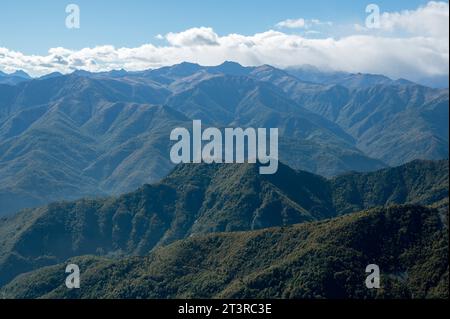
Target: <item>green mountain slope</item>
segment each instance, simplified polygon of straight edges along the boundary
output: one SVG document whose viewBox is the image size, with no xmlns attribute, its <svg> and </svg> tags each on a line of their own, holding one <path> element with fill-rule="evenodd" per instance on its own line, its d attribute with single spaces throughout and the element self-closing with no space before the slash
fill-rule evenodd
<svg viewBox="0 0 450 319">
<path fill-rule="evenodd" d="M 425 161 L 417 160 L 400 166 L 369 173 L 355 173 L 343 175 L 336 178 L 331 179 L 334 205 L 337 211 L 343 213 L 360 210 L 380 205 L 407 203 L 430 205 L 448 197 L 448 182 L 449 178 L 448 171 L 448 160 L 436 161 Z"/>
<path fill-rule="evenodd" d="M 366 154 L 370 156 L 381 160 L 390 165 L 399 165 L 415 159 L 440 159 L 448 157 L 448 128 L 449 106 L 448 89 L 437 90 L 413 84 L 404 85 L 400 84 L 390 85 L 380 85 L 365 88 L 349 89 L 339 85 L 323 86 L 307 90 L 298 89 L 289 93 L 292 99 L 309 110 L 321 115 L 339 125 L 342 129 L 356 140 L 356 146 Z"/>
<path fill-rule="evenodd" d="M 419 206 L 394 206 L 344 216 L 329 220 L 286 227 L 247 232 L 224 233 L 196 236 L 156 250 L 147 257 L 135 257 L 117 260 L 94 257 L 79 257 L 69 261 L 79 265 L 81 270 L 81 288 L 69 290 L 65 286 L 65 264 L 48 267 L 18 277 L 0 291 L 3 297 L 12 298 L 448 298 L 448 219 L 445 225 L 437 211 Z M 365 288 L 366 266 L 375 263 L 380 267 L 381 289 L 369 289 Z"/>
<path fill-rule="evenodd" d="M 53 76 L 25 82 L 14 86 L 0 85 L 0 178 L 3 182 L 0 186 L 0 216 L 9 214 L 23 208 L 40 206 L 56 200 L 71 200 L 95 195 L 118 194 L 131 191 L 143 184 L 157 181 L 168 174 L 174 165 L 169 159 L 170 131 L 177 127 L 191 127 L 193 119 L 202 119 L 205 125 L 255 127 L 278 127 L 280 131 L 280 150 L 283 161 L 298 169 L 303 169 L 329 176 L 351 170 L 368 171 L 386 166 L 382 162 L 368 157 L 354 146 L 355 141 L 337 125 L 299 106 L 277 87 L 253 78 L 222 74 L 219 68 L 209 72 L 186 64 L 141 74 L 123 72 L 92 74 L 88 72 L 78 72 L 64 76 Z"/>
<path fill-rule="evenodd" d="M 384 163 L 368 157 L 354 146 L 355 141 L 336 124 L 300 106 L 291 99 L 281 90 L 274 85 L 266 81 L 262 81 L 249 77 L 230 75 L 216 75 L 211 78 L 205 79 L 193 87 L 172 95 L 167 101 L 167 105 L 184 114 L 190 118 L 201 119 L 205 126 L 226 127 L 275 127 L 279 129 L 279 151 L 282 161 L 293 168 L 305 170 L 326 176 L 331 176 L 352 170 L 365 171 L 370 171 L 385 167 Z"/>
<path fill-rule="evenodd" d="M 248 230 L 287 225 L 324 219 L 358 210 L 395 203 L 401 204 L 411 202 L 428 205 L 448 198 L 448 162 L 416 161 L 400 167 L 366 174 L 350 174 L 330 180 L 310 173 L 294 170 L 280 163 L 278 172 L 273 175 L 259 175 L 258 165 L 242 164 L 224 164 L 210 165 L 188 164 L 178 166 L 169 176 L 158 183 L 144 186 L 134 192 L 122 196 L 103 199 L 53 203 L 45 207 L 24 211 L 8 218 L 0 219 L 0 286 L 21 273 L 63 261 L 70 257 L 87 254 L 104 255 L 144 254 L 156 247 L 200 233 Z"/>
</svg>

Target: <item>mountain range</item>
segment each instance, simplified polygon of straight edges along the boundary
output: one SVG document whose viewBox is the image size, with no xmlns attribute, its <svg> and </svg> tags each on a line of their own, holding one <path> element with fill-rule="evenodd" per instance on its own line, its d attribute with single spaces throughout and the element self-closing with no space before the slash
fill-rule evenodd
<svg viewBox="0 0 450 319">
<path fill-rule="evenodd" d="M 190 127 L 193 119 L 200 119 L 205 126 L 226 127 L 278 127 L 280 132 L 280 160 L 292 167 L 329 177 L 352 171 L 372 171 L 392 165 L 400 165 L 415 159 L 442 159 L 448 157 L 448 89 L 433 89 L 403 80 L 394 81 L 382 76 L 362 74 L 347 74 L 332 81 L 304 76 L 291 70 L 280 70 L 267 65 L 256 67 L 244 67 L 234 62 L 226 62 L 221 65 L 210 67 L 187 63 L 151 70 L 132 72 L 121 70 L 97 73 L 78 71 L 68 75 L 54 73 L 41 78 L 14 82 L 0 82 L 0 215 L 7 215 L 27 207 L 33 207 L 59 200 L 69 200 L 128 192 L 145 183 L 154 182 L 166 176 L 175 167 L 169 158 L 170 130 L 176 127 Z"/>
<path fill-rule="evenodd" d="M 348 239 L 357 242 L 359 237 L 363 242 L 367 237 L 364 232 L 358 233 L 356 225 L 361 222 L 371 231 L 381 231 L 377 238 L 382 242 L 393 240 L 400 245 L 397 249 L 393 242 L 386 254 L 391 253 L 397 258 L 402 258 L 400 249 L 412 249 L 413 256 L 427 237 L 420 237 L 422 231 L 435 238 L 442 254 L 434 257 L 440 263 L 445 256 L 441 243 L 448 211 L 448 161 L 415 161 L 398 167 L 385 169 L 369 173 L 352 173 L 329 179 L 308 172 L 294 170 L 283 163 L 275 175 L 259 175 L 258 164 L 185 164 L 177 166 L 167 177 L 157 183 L 144 186 L 133 192 L 120 196 L 94 200 L 86 199 L 69 202 L 58 202 L 34 209 L 28 209 L 12 216 L 0 219 L 0 287 L 23 273 L 64 262 L 74 256 L 95 255 L 108 259 L 115 259 L 130 256 L 141 256 L 179 240 L 220 232 L 244 232 L 273 227 L 285 227 L 295 224 L 308 223 L 293 239 L 299 246 L 308 232 L 321 226 L 313 222 L 329 220 L 330 225 L 340 225 L 345 220 L 356 227 L 351 234 L 341 234 Z M 341 216 L 374 207 L 385 207 L 373 213 L 381 221 L 374 224 L 361 215 L 341 220 Z M 239 235 L 223 235 L 231 240 L 239 241 L 240 235 L 244 238 L 265 236 L 269 232 L 243 233 Z M 392 222 L 392 229 L 384 229 L 382 214 L 402 222 Z M 384 245 L 379 243 L 378 248 L 364 247 L 364 254 L 376 254 Z M 399 236 L 415 238 L 412 242 L 398 242 Z M 393 204 L 416 205 L 387 210 Z M 200 237 L 208 243 L 211 238 L 223 238 L 219 236 Z M 289 243 L 279 242 L 283 249 L 288 249 Z M 403 223 L 413 223 L 412 228 L 403 228 Z M 327 244 L 327 251 L 340 248 Z M 204 252 L 213 255 L 214 249 Z M 424 218 L 425 224 L 415 218 Z M 329 236 L 336 235 L 335 231 L 330 231 Z M 158 296 L 165 298 L 171 295 Z"/>
</svg>

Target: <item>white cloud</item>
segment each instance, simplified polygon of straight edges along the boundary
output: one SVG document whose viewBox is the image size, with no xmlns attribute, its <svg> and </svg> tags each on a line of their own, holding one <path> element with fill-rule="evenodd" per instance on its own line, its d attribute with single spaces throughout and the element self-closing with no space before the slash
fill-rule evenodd
<svg viewBox="0 0 450 319">
<path fill-rule="evenodd" d="M 297 19 L 288 19 L 280 22 L 276 24 L 276 27 L 281 28 L 306 28 L 306 23 L 305 19 L 301 18 Z"/>
<path fill-rule="evenodd" d="M 316 34 L 321 34 L 321 32 L 316 30 L 308 30 L 304 32 L 306 33 L 304 34 L 309 34 L 314 35 L 314 34 L 318 35 Z"/>
<path fill-rule="evenodd" d="M 212 28 L 206 27 L 201 27 L 199 28 L 192 28 L 182 32 L 178 33 L 168 33 L 166 36 L 167 41 L 174 46 L 191 46 L 214 45 L 218 45 L 218 35 L 214 32 Z"/>
<path fill-rule="evenodd" d="M 440 2 L 430 1 L 425 6 L 421 6 L 415 10 L 404 10 L 400 12 L 382 12 L 380 15 L 379 28 L 368 28 L 359 24 L 354 24 L 355 31 L 376 34 L 393 35 L 410 34 L 408 35 L 445 38 L 449 38 L 449 4 L 446 2 Z"/>
<path fill-rule="evenodd" d="M 304 29 L 308 29 L 314 26 L 332 26 L 332 22 L 328 21 L 323 22 L 318 19 L 304 20 L 306 19 L 300 18 L 298 19 L 288 19 L 280 22 L 275 25 L 277 28 Z"/>
<path fill-rule="evenodd" d="M 417 35 L 437 37 L 449 37 L 449 5 L 445 2 L 438 2 L 431 1 L 427 5 L 420 7 L 416 10 L 405 10 L 401 12 L 395 12 L 391 13 L 387 12 L 381 14 L 380 25 L 383 30 L 390 31 L 405 31 L 412 34 Z"/>
<path fill-rule="evenodd" d="M 269 64 L 279 67 L 295 66 L 309 64 L 319 67 L 355 72 L 381 73 L 396 78 L 401 77 L 413 80 L 433 76 L 442 76 L 448 74 L 449 62 L 448 15 L 448 4 L 431 2 L 426 6 L 413 11 L 383 14 L 382 20 L 390 22 L 376 33 L 352 34 L 338 38 L 306 38 L 299 35 L 270 30 L 252 35 L 231 34 L 219 36 L 212 28 L 203 27 L 190 29 L 177 33 L 170 33 L 165 36 L 168 44 L 160 45 L 147 44 L 133 48 L 118 48 L 111 46 L 103 46 L 73 50 L 58 47 L 50 49 L 47 55 L 27 55 L 5 48 L 0 48 L 0 70 L 11 72 L 21 68 L 33 75 L 40 75 L 55 71 L 66 73 L 78 69 L 82 69 L 96 72 L 123 68 L 129 70 L 139 70 L 164 66 L 187 61 L 207 65 L 215 65 L 227 60 L 233 60 L 245 65 L 254 65 Z M 407 31 L 407 34 L 392 34 L 392 30 L 400 29 Z"/>
</svg>

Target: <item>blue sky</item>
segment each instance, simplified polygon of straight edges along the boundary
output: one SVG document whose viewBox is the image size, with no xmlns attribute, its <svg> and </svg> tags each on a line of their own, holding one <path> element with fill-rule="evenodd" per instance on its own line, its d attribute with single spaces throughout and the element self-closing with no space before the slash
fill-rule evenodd
<svg viewBox="0 0 450 319">
<path fill-rule="evenodd" d="M 155 1 L 133 0 L 124 1 L 112 0 L 73 0 L 69 1 L 53 0 L 28 1 L 22 0 L 1 0 L 0 5 L 0 71 L 9 73 L 20 69 L 36 77 L 53 72 L 69 73 L 79 69 L 95 72 L 124 68 L 131 71 L 155 68 L 187 61 L 207 65 L 217 65 L 229 59 L 247 66 L 269 64 L 279 68 L 312 65 L 322 69 L 382 74 L 395 78 L 404 78 L 415 81 L 447 81 L 449 65 L 449 1 L 403 0 L 341 0 L 337 1 L 315 0 L 308 1 L 292 0 L 279 1 L 271 0 L 192 0 L 188 1 L 174 0 Z M 79 5 L 81 18 L 79 30 L 66 28 L 66 6 L 72 3 Z M 375 29 L 366 23 L 366 6 L 371 3 L 377 4 L 380 10 L 380 24 Z"/>
<path fill-rule="evenodd" d="M 119 1 L 115 0 L 81 0 L 67 1 L 45 0 L 36 1 L 16 0 L 1 0 L 0 5 L 0 46 L 27 54 L 45 54 L 49 48 L 61 46 L 72 49 L 109 44 L 119 47 L 135 47 L 149 42 L 156 43 L 155 35 L 182 31 L 189 28 L 204 26 L 211 27 L 220 35 L 235 33 L 249 35 L 272 29 L 277 22 L 290 18 L 318 19 L 340 25 L 350 25 L 363 22 L 366 16 L 365 7 L 371 1 L 353 0 L 326 1 L 322 0 L 307 1 L 293 0 L 279 1 L 269 0 L 228 0 L 224 1 L 202 0 L 183 1 L 179 0 L 150 1 L 138 0 Z M 375 0 L 382 11 L 397 11 L 416 8 L 428 2 L 420 0 Z M 81 11 L 81 28 L 77 30 L 65 28 L 65 6 L 70 3 L 78 4 Z"/>
</svg>

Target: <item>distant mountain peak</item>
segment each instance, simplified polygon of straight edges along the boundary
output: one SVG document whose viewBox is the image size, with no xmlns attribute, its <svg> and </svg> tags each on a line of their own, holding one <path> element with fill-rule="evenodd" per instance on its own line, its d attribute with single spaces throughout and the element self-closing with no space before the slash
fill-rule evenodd
<svg viewBox="0 0 450 319">
<path fill-rule="evenodd" d="M 129 73 L 123 68 L 119 69 L 112 70 L 108 72 L 107 73 L 112 76 L 125 76 Z"/>
<path fill-rule="evenodd" d="M 172 65 L 175 66 L 198 66 L 196 67 L 201 66 L 198 63 L 188 62 L 189 61 L 184 61 L 178 64 Z"/>
<path fill-rule="evenodd" d="M 63 74 L 59 72 L 54 72 L 47 74 L 40 77 L 39 78 L 40 80 L 53 78 L 61 76 L 63 76 Z"/>
<path fill-rule="evenodd" d="M 251 68 L 247 68 L 236 62 L 230 61 L 226 61 L 221 64 L 216 66 L 209 67 L 206 69 L 210 72 L 215 73 L 222 73 L 230 75 L 244 76 L 249 74 L 251 70 Z"/>
<path fill-rule="evenodd" d="M 5 77 L 17 77 L 25 79 L 31 79 L 31 78 L 27 73 L 22 70 L 16 70 L 15 72 L 11 73 L 7 73 L 0 71 L 0 76 Z"/>
<path fill-rule="evenodd" d="M 264 64 L 260 66 L 257 68 L 264 69 L 268 69 L 272 70 L 276 69 L 276 68 L 268 64 Z"/>
<path fill-rule="evenodd" d="M 22 78 L 29 79 L 31 78 L 27 73 L 22 70 L 18 70 L 16 71 L 10 75 L 13 76 L 20 77 Z"/>
<path fill-rule="evenodd" d="M 227 61 L 225 61 L 221 64 L 218 66 L 228 66 L 243 67 L 242 65 L 237 62 L 233 61 L 225 60 Z"/>
<path fill-rule="evenodd" d="M 91 76 L 92 74 L 91 72 L 84 70 L 75 70 L 75 71 L 71 73 L 71 75 L 82 76 Z"/>
</svg>

